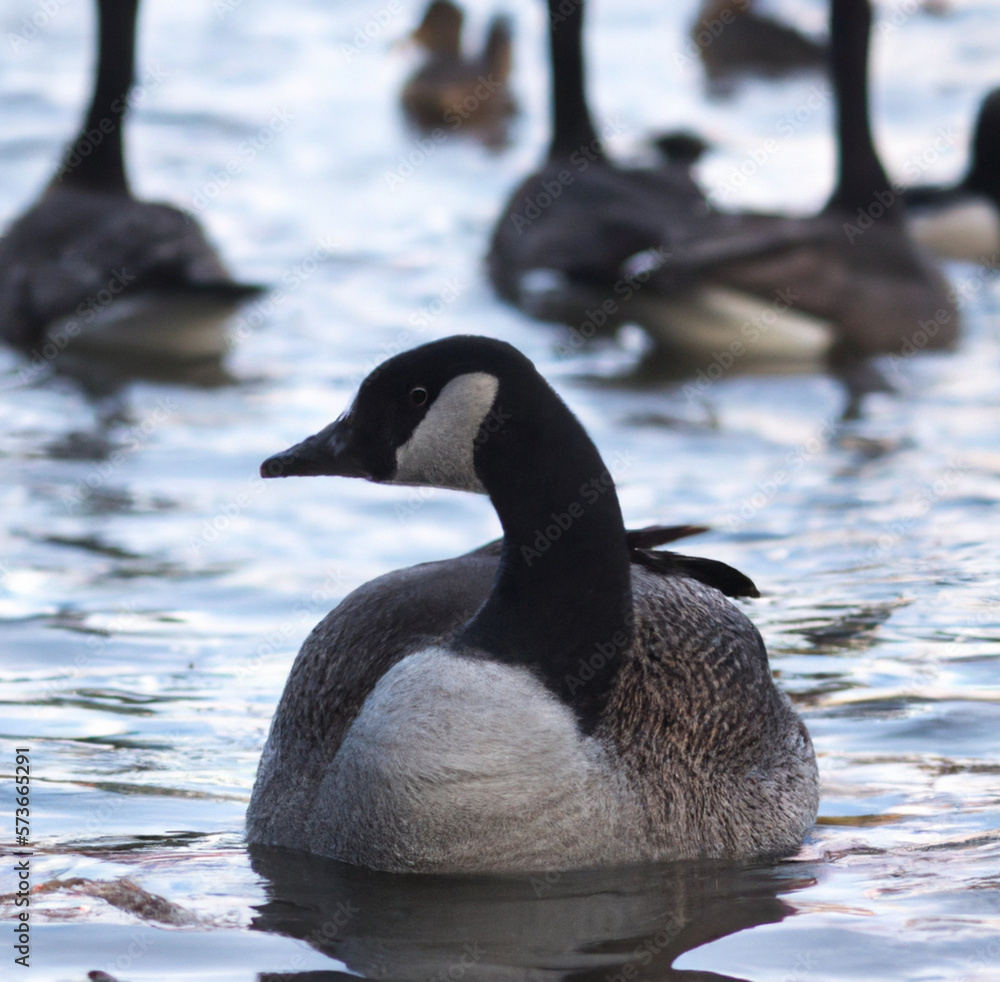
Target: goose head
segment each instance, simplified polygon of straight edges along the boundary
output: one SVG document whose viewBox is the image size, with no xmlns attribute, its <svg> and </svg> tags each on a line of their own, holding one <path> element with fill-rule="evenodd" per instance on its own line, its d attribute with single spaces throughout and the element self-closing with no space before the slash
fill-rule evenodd
<svg viewBox="0 0 1000 982">
<path fill-rule="evenodd" d="M 478 452 L 491 436 L 490 429 L 499 429 L 508 415 L 499 406 L 499 393 L 527 380 L 548 388 L 528 359 L 507 343 L 476 337 L 457 337 L 431 343 L 393 357 L 374 370 L 361 384 L 351 407 L 325 429 L 262 463 L 261 473 L 264 478 L 321 475 L 359 477 L 375 482 L 485 492 Z"/>
</svg>

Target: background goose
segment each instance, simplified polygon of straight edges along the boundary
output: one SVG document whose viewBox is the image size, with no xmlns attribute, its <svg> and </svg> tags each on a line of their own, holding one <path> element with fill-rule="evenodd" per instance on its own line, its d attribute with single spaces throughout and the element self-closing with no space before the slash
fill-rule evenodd
<svg viewBox="0 0 1000 982">
<path fill-rule="evenodd" d="M 835 91 L 838 156 L 838 184 L 822 213 L 801 223 L 816 233 L 815 240 L 788 248 L 762 249 L 760 258 L 752 257 L 720 266 L 713 275 L 729 286 L 773 299 L 783 287 L 791 291 L 796 306 L 832 324 L 835 333 L 831 356 L 837 361 L 850 361 L 882 353 L 906 353 L 918 348 L 949 348 L 958 336 L 959 320 L 952 290 L 938 267 L 910 237 L 906 228 L 904 204 L 894 191 L 873 144 L 868 111 L 868 44 L 872 12 L 868 0 L 831 0 L 832 71 Z M 770 218 L 747 219 L 768 228 Z"/>
<path fill-rule="evenodd" d="M 954 186 L 915 186 L 904 190 L 911 232 L 917 240 L 940 255 L 950 258 L 974 261 L 989 259 L 1000 251 L 1000 89 L 994 89 L 983 100 L 978 116 L 971 148 L 971 160 L 965 177 Z"/>
<path fill-rule="evenodd" d="M 958 333 L 958 317 L 949 286 L 932 261 L 910 240 L 903 222 L 903 202 L 897 201 L 872 143 L 867 106 L 867 48 L 871 14 L 866 0 L 831 0 L 832 65 L 837 101 L 839 179 L 828 205 L 816 216 L 800 219 L 778 215 L 716 212 L 709 206 L 686 166 L 665 166 L 654 172 L 620 169 L 608 161 L 591 123 L 584 98 L 580 28 L 582 9 L 552 32 L 554 131 L 547 166 L 517 189 L 495 229 L 489 259 L 490 276 L 500 295 L 537 317 L 569 324 L 585 335 L 631 320 L 643 326 L 665 348 L 697 367 L 726 350 L 740 366 L 759 361 L 812 362 L 825 357 L 839 364 L 908 347 L 949 347 Z"/>
<path fill-rule="evenodd" d="M 260 288 L 234 282 L 191 215 L 167 204 L 137 201 L 130 192 L 124 166 L 121 131 L 133 79 L 135 32 L 138 0 L 99 0 L 99 54 L 93 94 L 83 127 L 65 152 L 60 167 L 39 201 L 13 224 L 0 242 L 0 337 L 22 349 L 42 348 L 48 337 L 54 350 L 71 346 L 73 353 L 96 349 L 103 354 L 189 358 L 218 357 L 225 349 L 222 321 L 236 303 Z"/>
<path fill-rule="evenodd" d="M 512 38 L 509 18 L 501 16 L 492 18 L 483 52 L 475 58 L 466 59 L 460 50 L 464 16 L 461 10 L 449 0 L 432 0 L 412 38 L 426 51 L 426 60 L 405 84 L 401 100 L 406 117 L 419 129 L 427 131 L 440 127 L 448 132 L 465 130 L 491 146 L 506 143 L 507 127 L 517 107 L 508 88 L 512 59 Z"/>
<path fill-rule="evenodd" d="M 582 42 L 583 2 L 562 10 L 558 0 L 549 0 L 549 28 L 553 133 L 544 166 L 515 189 L 495 226 L 488 257 L 489 276 L 499 296 L 539 319 L 567 324 L 588 337 L 632 321 L 640 324 L 677 359 L 685 356 L 696 363 L 732 340 L 733 326 L 761 313 L 762 304 L 754 297 L 716 290 L 694 280 L 702 264 L 754 251 L 766 244 L 797 242 L 814 233 L 793 223 L 748 231 L 744 222 L 712 210 L 689 170 L 699 153 L 689 138 L 689 151 L 678 155 L 669 150 L 661 166 L 650 169 L 623 168 L 611 161 L 592 121 L 585 96 Z M 775 326 L 753 354 L 765 358 L 803 351 L 809 359 L 824 351 L 827 336 L 813 320 L 789 309 L 772 312 Z M 646 288 L 651 272 L 663 268 L 658 290 Z"/>
<path fill-rule="evenodd" d="M 456 336 L 389 359 L 364 381 L 351 408 L 325 430 L 262 464 L 264 477 L 329 474 L 488 493 L 504 528 L 503 546 L 391 573 L 356 590 L 313 631 L 297 657 L 265 746 L 247 817 L 249 841 L 305 849 L 361 865 L 393 871 L 492 871 L 582 867 L 685 857 L 746 857 L 794 849 L 813 822 L 817 806 L 817 772 L 809 736 L 786 698 L 773 685 L 763 644 L 752 624 L 715 589 L 716 563 L 695 580 L 681 570 L 634 562 L 610 474 L 580 424 L 526 358 L 508 344 L 483 338 Z M 739 593 L 754 590 L 740 573 L 721 567 Z"/>
</svg>

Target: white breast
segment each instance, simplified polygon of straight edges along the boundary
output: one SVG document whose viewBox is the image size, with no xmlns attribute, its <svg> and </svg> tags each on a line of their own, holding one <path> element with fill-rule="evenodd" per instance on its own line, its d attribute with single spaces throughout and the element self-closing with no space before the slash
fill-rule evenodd
<svg viewBox="0 0 1000 982">
<path fill-rule="evenodd" d="M 727 369 L 734 365 L 740 368 L 765 362 L 814 364 L 822 359 L 831 346 L 834 336 L 830 323 L 774 299 L 766 301 L 745 292 L 720 286 L 711 286 L 691 290 L 681 296 L 664 297 L 637 294 L 634 309 L 644 324 L 665 344 L 702 359 L 709 365 L 721 358 L 720 367 Z"/>
<path fill-rule="evenodd" d="M 612 768 L 605 750 L 593 739 L 581 736 L 571 712 L 526 669 L 457 655 L 442 649 L 428 649 L 401 660 L 380 680 L 347 733 L 322 783 L 311 823 L 311 849 L 354 863 L 390 870 L 537 869 L 629 861 L 635 858 L 625 840 L 636 840 L 637 813 Z M 631 828 L 632 836 L 619 835 L 623 823 Z"/>
<path fill-rule="evenodd" d="M 916 240 L 939 255 L 954 259 L 995 264 L 995 257 L 1000 248 L 1000 214 L 993 203 L 984 198 L 971 196 L 946 207 L 921 211 L 914 208 L 908 219 L 909 229 Z"/>
</svg>

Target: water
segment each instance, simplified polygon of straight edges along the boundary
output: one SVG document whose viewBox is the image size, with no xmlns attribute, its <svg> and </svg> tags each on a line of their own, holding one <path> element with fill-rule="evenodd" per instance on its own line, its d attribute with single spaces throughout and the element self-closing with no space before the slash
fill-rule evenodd
<svg viewBox="0 0 1000 982">
<path fill-rule="evenodd" d="M 524 108 L 512 147 L 500 156 L 455 140 L 423 152 L 399 121 L 393 97 L 413 62 L 393 44 L 417 18 L 417 4 L 240 3 L 148 3 L 141 17 L 140 77 L 148 78 L 129 130 L 129 159 L 137 192 L 195 208 L 239 277 L 277 286 L 235 321 L 226 378 L 133 382 L 115 391 L 44 374 L 28 379 L 22 357 L 0 350 L 0 573 L 3 842 L 12 837 L 14 747 L 31 747 L 31 978 L 76 982 L 98 968 L 123 980 L 381 977 L 507 979 L 727 978 L 766 980 L 1000 978 L 1000 576 L 996 568 L 1000 456 L 996 433 L 1000 339 L 995 263 L 948 269 L 963 290 L 966 332 L 958 352 L 882 363 L 898 394 L 873 396 L 861 421 L 840 423 L 844 393 L 824 376 L 723 377 L 707 385 L 630 378 L 644 345 L 635 333 L 574 358 L 559 357 L 560 330 L 531 323 L 494 301 L 480 271 L 486 237 L 505 193 L 537 160 L 547 131 L 542 7 L 516 2 L 518 94 Z M 615 467 L 629 524 L 695 522 L 716 530 L 684 546 L 749 572 L 765 596 L 744 606 L 766 638 L 776 675 L 804 714 L 819 753 L 823 794 L 818 825 L 794 861 L 743 868 L 696 865 L 530 878 L 396 878 L 245 849 L 240 831 L 259 752 L 293 655 L 309 628 L 351 588 L 391 568 L 464 552 L 500 531 L 485 499 L 325 479 L 261 483 L 258 462 L 332 420 L 374 363 L 421 340 L 470 331 L 502 337 L 522 348 L 558 386 Z M 673 57 L 691 5 L 595 4 L 589 22 L 593 101 L 621 153 L 635 151 L 645 131 L 692 123 L 720 144 L 702 174 L 721 200 L 815 208 L 831 181 L 829 108 L 806 78 L 781 87 L 749 86 L 734 103 L 706 103 L 695 63 Z M 958 173 L 979 93 L 999 81 L 1000 22 L 988 0 L 954 0 L 948 20 L 882 5 L 874 104 L 880 144 L 894 172 L 946 179 Z M 6 223 L 39 191 L 80 115 L 92 12 L 83 0 L 61 3 L 23 45 L 12 40 L 41 6 L 22 0 L 0 11 L 4 56 L 0 61 L 0 218 Z M 734 178 L 789 111 L 796 128 L 749 178 Z M 821 25 L 819 0 L 773 5 Z M 0 890 L 14 891 L 13 858 L 4 858 Z M 482 29 L 489 5 L 475 3 L 471 22 Z M 363 46 L 359 29 L 386 21 Z M 942 128 L 952 144 L 932 148 Z"/>
</svg>

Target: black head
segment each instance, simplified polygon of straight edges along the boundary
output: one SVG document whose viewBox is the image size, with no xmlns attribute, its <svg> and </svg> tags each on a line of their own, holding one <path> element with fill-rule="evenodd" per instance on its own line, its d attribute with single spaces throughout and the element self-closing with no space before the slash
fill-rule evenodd
<svg viewBox="0 0 1000 982">
<path fill-rule="evenodd" d="M 485 490 L 475 468 L 474 452 L 482 425 L 493 408 L 502 376 L 537 374 L 531 362 L 507 343 L 481 337 L 457 336 L 426 344 L 391 358 L 374 370 L 362 383 L 353 404 L 339 419 L 315 435 L 262 463 L 262 477 L 329 475 L 360 477 L 377 482 L 441 487 L 481 492 Z"/>
</svg>

